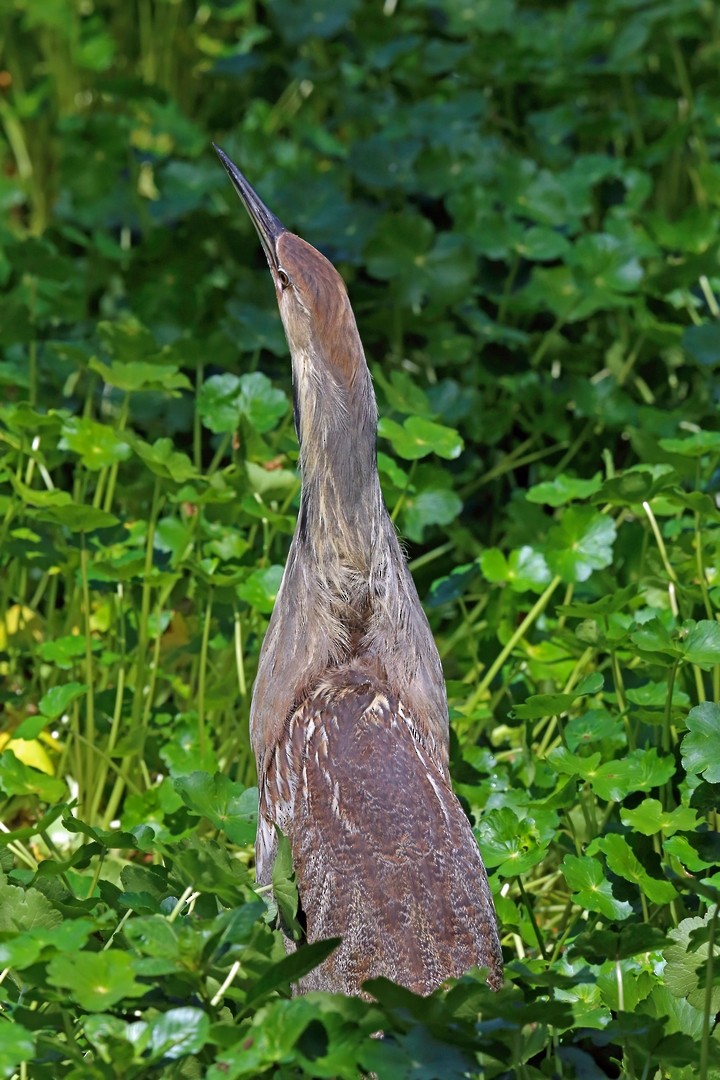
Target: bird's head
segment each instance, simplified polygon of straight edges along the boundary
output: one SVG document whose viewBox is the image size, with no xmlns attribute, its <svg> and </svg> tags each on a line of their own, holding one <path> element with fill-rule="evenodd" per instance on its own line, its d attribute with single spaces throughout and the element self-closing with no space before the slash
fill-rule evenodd
<svg viewBox="0 0 720 1080">
<path fill-rule="evenodd" d="M 216 150 L 255 227 L 266 256 L 275 287 L 278 304 L 294 363 L 305 369 L 309 367 L 314 378 L 322 380 L 324 376 L 330 376 L 340 387 L 349 388 L 354 384 L 359 371 L 366 369 L 363 352 L 344 282 L 329 260 L 304 240 L 286 229 L 275 215 L 265 205 L 240 171 L 221 149 L 216 146 Z"/>
</svg>

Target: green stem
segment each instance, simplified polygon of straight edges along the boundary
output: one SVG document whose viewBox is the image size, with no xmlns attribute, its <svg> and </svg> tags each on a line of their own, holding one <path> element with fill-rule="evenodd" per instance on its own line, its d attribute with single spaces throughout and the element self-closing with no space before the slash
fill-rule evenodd
<svg viewBox="0 0 720 1080">
<path fill-rule="evenodd" d="M 246 698 L 247 694 L 247 689 L 244 666 L 242 627 L 240 613 L 236 607 L 234 607 L 234 642 L 239 691 L 242 698 Z"/>
<path fill-rule="evenodd" d="M 85 738 L 86 742 L 85 765 L 85 789 L 80 791 L 80 803 L 86 810 L 90 797 L 90 787 L 95 754 L 94 680 L 90 615 L 90 595 L 88 577 L 88 556 L 85 533 L 81 538 L 80 566 L 83 609 L 83 629 L 85 641 L 85 680 L 87 684 Z"/>
<path fill-rule="evenodd" d="M 123 586 L 119 582 L 117 591 L 116 614 L 118 628 L 119 646 L 120 655 L 114 708 L 110 731 L 106 747 L 107 755 L 111 754 L 119 735 L 122 714 L 125 684 L 125 656 L 126 648 L 125 623 L 123 609 Z M 91 822 L 95 821 L 98 814 L 107 777 L 109 768 L 115 766 L 109 758 L 102 760 L 95 783 L 90 818 Z"/>
<path fill-rule="evenodd" d="M 470 697 L 467 704 L 468 711 L 473 710 L 485 694 L 490 684 L 518 643 L 523 638 L 527 631 L 545 610 L 553 594 L 562 581 L 561 576 L 555 576 L 533 607 L 512 635 L 496 659 L 488 669 L 475 691 Z"/>
<path fill-rule="evenodd" d="M 205 705 L 206 682 L 209 641 L 211 623 L 213 594 L 210 588 L 205 614 L 201 645 L 198 681 L 198 698 L 197 702 L 198 722 L 198 745 L 201 758 L 204 758 L 206 750 Z"/>
<path fill-rule="evenodd" d="M 546 958 L 545 945 L 537 923 L 532 905 L 528 896 L 525 890 L 520 875 L 516 878 L 520 894 L 528 914 L 539 948 L 541 957 L 545 960 Z"/>
</svg>

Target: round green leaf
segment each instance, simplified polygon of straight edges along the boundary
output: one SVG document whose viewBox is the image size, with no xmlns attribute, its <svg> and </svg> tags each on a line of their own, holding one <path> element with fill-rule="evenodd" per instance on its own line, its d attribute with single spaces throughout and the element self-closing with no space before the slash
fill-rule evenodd
<svg viewBox="0 0 720 1080">
<path fill-rule="evenodd" d="M 557 507 L 577 499 L 584 499 L 596 493 L 600 488 L 602 483 L 601 474 L 597 472 L 592 479 L 585 480 L 568 476 L 563 474 L 552 480 L 535 485 L 528 490 L 526 497 L 530 502 Z"/>
<path fill-rule="evenodd" d="M 621 819 L 624 824 L 644 835 L 653 835 L 662 831 L 667 837 L 680 830 L 687 831 L 694 829 L 698 823 L 696 812 L 688 807 L 678 807 L 671 811 L 665 810 L 659 800 L 653 799 L 646 799 L 633 810 L 621 809 Z"/>
<path fill-rule="evenodd" d="M 150 1045 L 153 1057 L 161 1057 L 172 1061 L 189 1054 L 194 1054 L 200 1051 L 208 1039 L 210 1026 L 209 1017 L 200 1008 L 188 1006 L 171 1009 L 157 1017 L 152 1023 L 150 1031 Z"/>
<path fill-rule="evenodd" d="M 550 530 L 546 550 L 547 561 L 552 571 L 561 576 L 566 583 L 582 582 L 588 579 L 594 570 L 609 566 L 612 560 L 612 549 L 616 534 L 616 525 L 610 516 L 601 514 L 589 507 L 570 507 L 565 512 L 560 522 Z"/>
<path fill-rule="evenodd" d="M 269 567 L 253 571 L 237 588 L 237 595 L 259 611 L 265 614 L 270 614 L 273 609 L 283 576 L 283 566 L 274 565 Z"/>
<path fill-rule="evenodd" d="M 209 820 L 234 842 L 242 845 L 250 843 L 255 839 L 257 816 L 257 788 L 245 789 L 240 783 L 234 783 L 227 777 L 219 773 L 212 776 L 205 772 L 197 771 L 187 776 L 177 777 L 173 784 L 188 808 Z"/>
<path fill-rule="evenodd" d="M 403 507 L 403 529 L 409 539 L 418 542 L 422 541 L 425 528 L 432 525 L 447 525 L 456 519 L 462 510 L 462 501 L 451 489 L 426 489 L 415 495 L 408 496 Z"/>
<path fill-rule="evenodd" d="M 682 761 L 687 772 L 693 774 L 703 774 L 708 783 L 720 783 L 720 703 L 704 702 L 690 710 L 686 721 L 688 732 L 683 738 L 681 746 Z"/>
<path fill-rule="evenodd" d="M 406 419 L 402 426 L 389 419 L 381 419 L 378 429 L 379 434 L 390 441 L 398 455 L 407 460 L 416 460 L 433 453 L 447 459 L 453 459 L 459 456 L 463 448 L 463 441 L 458 432 L 451 428 L 438 424 L 423 417 L 412 416 Z"/>
<path fill-rule="evenodd" d="M 632 913 L 632 905 L 626 901 L 619 901 L 613 895 L 610 883 L 606 878 L 602 865 L 597 859 L 566 855 L 562 863 L 561 868 L 567 883 L 573 894 L 573 900 L 587 910 L 600 913 L 613 920 L 627 919 Z"/>
<path fill-rule="evenodd" d="M 136 969 L 130 954 L 114 949 L 94 953 L 83 952 L 71 955 L 60 955 L 53 958 L 48 967 L 48 980 L 51 985 L 68 990 L 72 998 L 84 1009 L 94 1012 L 103 1012 L 125 998 L 142 996 L 149 989 L 135 980 Z"/>
<path fill-rule="evenodd" d="M 675 763 L 671 757 L 658 757 L 657 751 L 654 747 L 649 749 L 640 749 L 633 751 L 621 759 L 606 762 L 599 767 L 591 781 L 593 789 L 600 798 L 610 801 L 621 802 L 630 792 L 647 791 L 665 784 L 675 772 Z"/>
<path fill-rule="evenodd" d="M 127 459 L 131 453 L 130 445 L 109 426 L 85 417 L 72 417 L 64 422 L 62 428 L 62 438 L 59 444 L 60 449 L 69 449 L 80 455 L 83 465 L 93 472 Z"/>
<path fill-rule="evenodd" d="M 20 1064 L 31 1060 L 35 1054 L 35 1036 L 18 1022 L 14 1021 L 10 1023 L 6 1022 L 0 1026 L 0 1074 L 5 1077 L 10 1077 L 16 1073 Z"/>
<path fill-rule="evenodd" d="M 65 713 L 72 702 L 87 692 L 87 687 L 85 683 L 71 682 L 51 689 L 40 699 L 39 708 L 41 713 L 50 720 L 56 720 Z"/>
<path fill-rule="evenodd" d="M 682 336 L 682 343 L 684 348 L 693 359 L 703 366 L 708 367 L 714 367 L 720 363 L 720 322 L 714 321 L 695 326 L 686 327 Z"/>
<path fill-rule="evenodd" d="M 61 801 L 67 793 L 65 783 L 61 780 L 46 774 L 21 762 L 9 748 L 0 754 L 0 789 L 8 795 L 36 795 L 45 802 L 51 803 Z"/>
</svg>

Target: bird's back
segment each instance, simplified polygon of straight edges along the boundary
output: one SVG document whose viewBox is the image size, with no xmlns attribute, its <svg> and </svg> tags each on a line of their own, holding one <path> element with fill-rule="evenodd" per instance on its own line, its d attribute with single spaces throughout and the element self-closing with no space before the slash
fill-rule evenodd
<svg viewBox="0 0 720 1080">
<path fill-rule="evenodd" d="M 432 746 L 426 745 L 400 700 L 355 664 L 334 669 L 291 716 L 286 737 L 269 763 L 261 787 L 260 811 L 266 842 L 265 860 L 271 859 L 271 822 L 289 837 L 309 942 L 339 935 L 343 944 L 317 969 L 304 978 L 300 988 L 358 993 L 365 980 L 382 975 L 420 993 L 429 993 L 448 977 L 458 976 L 474 965 L 488 968 L 490 985 L 501 984 L 502 962 L 492 901 L 482 860 L 469 823 Z M 260 879 L 269 877 L 269 865 L 259 866 Z"/>
</svg>

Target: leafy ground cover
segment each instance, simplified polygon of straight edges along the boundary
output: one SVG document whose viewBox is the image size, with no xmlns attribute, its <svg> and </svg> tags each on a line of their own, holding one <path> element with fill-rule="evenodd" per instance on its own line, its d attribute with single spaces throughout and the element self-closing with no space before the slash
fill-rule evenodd
<svg viewBox="0 0 720 1080">
<path fill-rule="evenodd" d="M 720 773 L 719 477 L 720 213 L 720 29 L 716 5 L 689 0 L 589 0 L 573 3 L 320 0 L 139 0 L 136 5 L 66 0 L 18 0 L 3 7 L 0 31 L 0 204 L 0 347 L 0 654 L 1 692 L 0 1065 L 1 1075 L 37 1078 L 188 1077 L 439 1077 L 688 1078 L 720 1076 L 717 972 Z M 347 278 L 380 398 L 380 475 L 443 655 L 452 710 L 454 776 L 489 866 L 508 964 L 505 989 L 492 995 L 476 972 L 426 1000 L 378 982 L 373 1004 L 323 994 L 293 999 L 288 986 L 323 947 L 287 958 L 251 872 L 255 793 L 247 732 L 248 694 L 295 518 L 298 490 L 287 355 L 262 254 L 209 145 L 223 144 L 282 219 L 328 253 Z"/>
</svg>

